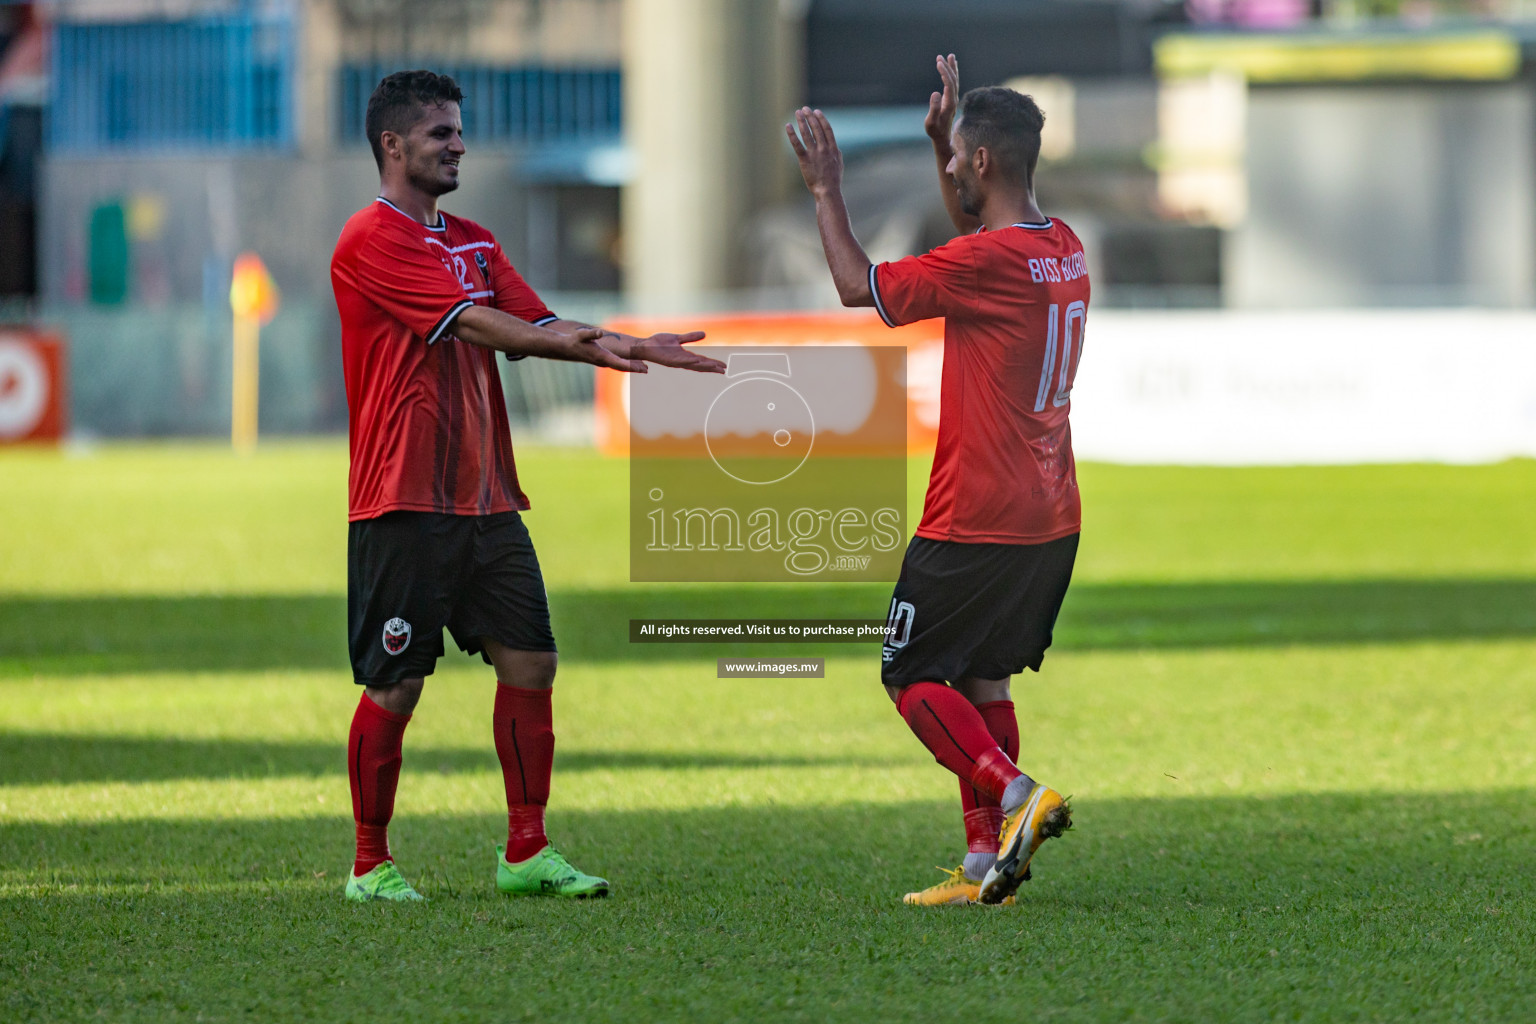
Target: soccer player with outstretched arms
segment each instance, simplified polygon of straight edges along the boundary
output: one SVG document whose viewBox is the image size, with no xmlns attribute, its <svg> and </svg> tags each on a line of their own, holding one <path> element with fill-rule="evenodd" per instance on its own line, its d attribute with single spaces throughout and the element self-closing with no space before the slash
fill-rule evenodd
<svg viewBox="0 0 1536 1024">
<path fill-rule="evenodd" d="M 365 129 L 380 171 L 380 195 L 346 223 L 333 255 L 331 277 L 340 315 L 350 438 L 348 573 L 348 632 L 354 679 L 364 689 L 351 724 L 347 754 L 356 831 L 356 858 L 344 894 L 358 901 L 422 899 L 396 869 L 386 838 L 401 766 L 403 733 L 443 647 L 445 625 L 463 651 L 480 654 L 497 674 L 492 727 L 504 778 L 509 820 L 507 846 L 498 848 L 496 886 L 508 894 L 583 897 L 607 895 L 608 881 L 576 870 L 549 842 L 543 828 L 553 760 L 552 694 L 557 658 L 539 562 L 519 512 L 530 507 L 518 483 L 495 353 L 578 361 L 628 372 L 645 372 L 647 363 L 718 373 L 724 365 L 683 347 L 703 334 L 659 334 L 641 339 L 559 319 L 518 275 L 489 231 L 438 209 L 439 197 L 457 188 L 463 144 L 459 88 L 450 77 L 410 70 L 385 77 L 369 98 Z"/>
<path fill-rule="evenodd" d="M 945 206 L 960 235 L 929 253 L 873 266 L 853 234 L 841 189 L 843 159 L 823 113 L 803 107 L 785 128 L 816 206 L 817 222 L 829 267 L 844 306 L 873 306 L 891 327 L 938 316 L 945 319 L 940 426 L 925 508 L 893 592 L 883 650 L 882 682 L 908 725 L 939 763 L 959 776 L 968 853 L 943 883 L 904 897 L 910 905 L 1011 901 L 1040 845 L 1070 828 L 1070 810 L 1062 795 L 1019 770 L 1020 734 L 1009 679 L 1027 667 L 1038 672 L 1070 579 L 1080 532 L 1080 506 L 1068 421 L 1072 384 L 1081 351 L 1089 286 L 1081 243 L 1066 225 L 1041 213 L 1032 188 L 1044 117 L 1032 99 L 1007 88 L 979 88 L 960 96 L 958 62 L 953 55 L 937 58 L 943 89 L 931 96 L 925 127 L 934 147 Z"/>
</svg>

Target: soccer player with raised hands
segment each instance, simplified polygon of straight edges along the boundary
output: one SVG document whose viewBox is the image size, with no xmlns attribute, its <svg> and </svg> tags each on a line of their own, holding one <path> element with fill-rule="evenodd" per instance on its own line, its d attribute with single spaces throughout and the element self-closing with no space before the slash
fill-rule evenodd
<svg viewBox="0 0 1536 1024">
<path fill-rule="evenodd" d="M 816 207 L 818 229 L 832 276 L 844 306 L 873 306 L 890 327 L 941 316 L 945 321 L 939 435 L 923 514 L 890 602 L 881 678 L 906 723 L 939 763 L 959 777 L 968 852 L 942 883 L 904 897 L 910 905 L 1011 902 L 1041 844 L 1070 828 L 1071 811 L 1061 794 L 1020 771 L 1021 743 L 1037 744 L 1046 737 L 1020 729 L 1009 681 L 1026 668 L 1038 672 L 1071 576 L 1080 532 L 1080 505 L 1068 420 L 1072 386 L 1081 352 L 1089 286 L 1081 242 L 1065 224 L 1042 214 L 1033 191 L 1044 116 L 1030 96 L 995 86 L 960 94 L 958 61 L 951 55 L 936 58 L 942 89 L 931 96 L 925 127 L 934 147 L 944 204 L 960 236 L 931 252 L 873 266 L 854 235 L 842 193 L 843 161 L 830 124 L 822 112 L 803 107 L 785 129 Z"/>
</svg>

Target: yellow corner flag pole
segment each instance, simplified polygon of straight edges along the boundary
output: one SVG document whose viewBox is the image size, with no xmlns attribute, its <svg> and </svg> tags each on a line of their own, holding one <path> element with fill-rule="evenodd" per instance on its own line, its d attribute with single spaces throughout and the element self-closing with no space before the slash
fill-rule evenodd
<svg viewBox="0 0 1536 1024">
<path fill-rule="evenodd" d="M 232 446 L 238 454 L 248 455 L 255 451 L 258 433 L 259 377 L 259 335 L 261 326 L 271 321 L 279 306 L 279 292 L 258 255 L 247 252 L 237 257 L 234 264 L 230 294 L 233 317 L 232 331 L 233 339 L 231 428 Z"/>
<path fill-rule="evenodd" d="M 254 317 L 236 313 L 233 318 L 232 429 L 232 444 L 237 453 L 248 456 L 255 450 L 258 432 L 259 370 L 259 321 Z"/>
</svg>

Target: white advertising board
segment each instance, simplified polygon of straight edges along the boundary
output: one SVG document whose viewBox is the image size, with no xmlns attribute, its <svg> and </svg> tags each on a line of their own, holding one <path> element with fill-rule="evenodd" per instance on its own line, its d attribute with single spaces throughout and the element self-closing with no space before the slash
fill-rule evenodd
<svg viewBox="0 0 1536 1024">
<path fill-rule="evenodd" d="M 1343 311 L 1339 312 L 1117 311 L 1090 311 L 1083 354 L 1072 396 L 1073 443 L 1078 459 L 1143 464 L 1335 464 L 1414 461 L 1485 462 L 1536 454 L 1536 313 L 1471 310 Z"/>
</svg>

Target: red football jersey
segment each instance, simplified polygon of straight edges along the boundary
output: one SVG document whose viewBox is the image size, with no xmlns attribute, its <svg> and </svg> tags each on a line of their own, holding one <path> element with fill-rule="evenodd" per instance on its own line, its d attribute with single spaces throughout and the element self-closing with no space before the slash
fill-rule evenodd
<svg viewBox="0 0 1536 1024">
<path fill-rule="evenodd" d="M 1063 222 L 1052 220 L 1040 225 L 1023 224 L 961 237 L 929 253 L 871 267 L 870 282 L 878 312 L 891 327 L 941 315 L 945 320 L 940 425 L 924 513 L 915 534 L 931 539 L 975 543 L 1043 543 L 1080 530 L 1080 504 L 1068 419 L 1071 389 L 1082 348 L 1089 284 L 1081 242 Z"/>
<path fill-rule="evenodd" d="M 426 227 L 381 198 L 349 219 L 335 249 L 330 272 L 342 326 L 342 349 L 350 431 L 349 520 L 370 519 L 395 509 L 476 515 L 530 507 L 518 486 L 503 393 L 493 350 L 460 341 L 448 330 L 454 318 L 473 304 L 490 305 L 537 325 L 556 319 L 513 268 L 492 235 L 474 222 L 442 214 L 438 226 Z"/>
</svg>

